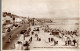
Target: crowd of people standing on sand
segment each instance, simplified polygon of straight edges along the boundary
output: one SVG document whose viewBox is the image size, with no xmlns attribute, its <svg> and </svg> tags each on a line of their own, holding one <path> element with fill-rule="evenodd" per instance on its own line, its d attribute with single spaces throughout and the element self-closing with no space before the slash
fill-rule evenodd
<svg viewBox="0 0 80 51">
<path fill-rule="evenodd" d="M 51 35 L 55 36 L 63 40 L 64 42 L 65 40 L 65 44 L 63 45 L 68 46 L 78 46 L 78 38 L 77 40 L 78 34 L 78 30 L 70 31 L 57 29 L 53 29 L 51 28 L 47 25 L 48 26 L 42 26 L 46 28 L 42 29 L 45 31 L 43 32 L 50 32 L 50 36 Z M 52 41 L 54 41 L 54 45 L 58 44 L 58 42 L 55 38 L 54 40 L 54 36 L 53 38 L 48 38 L 49 42 Z"/>
<path fill-rule="evenodd" d="M 26 32 L 23 34 L 24 35 L 23 37 L 24 37 L 24 41 L 26 37 L 28 37 L 29 36 L 30 37 L 29 40 L 26 40 L 24 44 L 23 42 L 20 41 L 17 41 L 17 44 L 22 44 L 21 48 L 19 47 L 21 49 L 29 50 L 30 49 L 30 44 L 33 41 L 33 38 L 32 35 L 35 35 L 37 41 L 41 41 L 41 38 L 38 35 L 40 31 L 40 28 L 42 28 L 43 31 L 45 32 L 49 32 L 51 36 L 53 35 L 53 36 L 56 36 L 56 37 L 61 39 L 64 40 L 65 44 L 64 44 L 65 46 L 77 46 L 78 45 L 78 40 L 76 38 L 78 36 L 77 30 L 74 31 L 68 31 L 66 30 L 65 32 L 64 30 L 60 30 L 60 29 L 52 29 L 52 28 L 49 28 L 48 24 L 47 26 L 36 27 L 33 30 L 29 27 Z M 50 42 L 54 42 L 54 46 L 58 44 L 58 40 L 54 39 L 54 37 L 52 37 L 50 38 L 49 36 L 48 41 L 50 43 Z M 43 27 L 45 27 L 44 29 Z M 37 33 L 34 33 L 37 32 Z M 16 48 L 15 46 L 14 47 Z M 25 48 L 22 47 L 25 47 Z M 10 37 L 11 38 L 11 36 Z M 15 44 L 16 45 L 16 44 Z"/>
<path fill-rule="evenodd" d="M 39 27 L 34 28 L 34 30 L 31 30 L 30 26 L 29 28 L 27 28 L 27 31 L 22 35 L 21 36 L 23 36 L 23 41 L 17 41 L 17 43 L 14 45 L 15 49 L 17 48 L 17 49 L 21 49 L 21 50 L 24 49 L 24 50 L 30 50 L 30 44 L 33 41 L 33 34 L 35 37 L 37 41 L 41 41 L 41 38 L 39 38 L 38 34 L 40 30 L 39 30 Z M 17 48 L 17 45 L 16 44 L 18 44 L 18 45 L 23 45 L 21 47 L 19 46 L 19 48 Z M 26 37 L 29 37 L 29 39 L 28 40 L 26 40 Z M 35 32 L 37 32 L 36 34 Z M 25 41 L 23 42 L 23 41 Z M 22 37 L 21 37 L 22 38 Z"/>
</svg>

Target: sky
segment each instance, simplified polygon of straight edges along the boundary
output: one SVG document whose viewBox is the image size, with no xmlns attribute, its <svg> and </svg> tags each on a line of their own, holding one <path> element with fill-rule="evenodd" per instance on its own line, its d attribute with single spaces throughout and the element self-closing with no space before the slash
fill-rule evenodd
<svg viewBox="0 0 80 51">
<path fill-rule="evenodd" d="M 6 12 L 4 11 L 9 12 L 10 12 L 17 15 L 22 16 L 29 17 L 27 16 L 32 17 L 33 17 L 37 18 L 35 17 L 40 18 L 44 18 L 42 17 L 47 18 L 75 18 L 79 17 L 79 0 L 2 0 L 2 12 Z"/>
</svg>

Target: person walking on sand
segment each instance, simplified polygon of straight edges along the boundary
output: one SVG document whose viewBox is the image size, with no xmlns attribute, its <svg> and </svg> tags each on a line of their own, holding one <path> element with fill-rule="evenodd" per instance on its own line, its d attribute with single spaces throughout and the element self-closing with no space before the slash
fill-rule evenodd
<svg viewBox="0 0 80 51">
<path fill-rule="evenodd" d="M 50 43 L 50 38 L 48 38 L 48 39 Z"/>
</svg>

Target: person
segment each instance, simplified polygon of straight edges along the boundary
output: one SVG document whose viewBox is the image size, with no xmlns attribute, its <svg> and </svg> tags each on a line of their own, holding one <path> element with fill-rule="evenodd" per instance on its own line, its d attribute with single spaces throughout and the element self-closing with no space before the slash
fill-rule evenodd
<svg viewBox="0 0 80 51">
<path fill-rule="evenodd" d="M 35 37 L 38 37 L 38 34 L 35 34 Z"/>
<path fill-rule="evenodd" d="M 22 42 L 20 41 L 18 41 L 18 42 L 14 44 L 14 49 L 18 50 L 22 50 L 23 48 Z"/>
<path fill-rule="evenodd" d="M 34 35 L 34 32 L 32 30 L 31 34 Z"/>
<path fill-rule="evenodd" d="M 22 46 L 26 46 L 25 50 L 29 50 L 29 46 L 30 46 L 28 42 L 26 40 L 26 43 Z"/>
<path fill-rule="evenodd" d="M 29 30 L 30 33 L 31 29 L 30 26 L 28 30 Z"/>
<path fill-rule="evenodd" d="M 51 41 L 55 40 L 53 39 L 55 38 L 51 38 Z"/>
<path fill-rule="evenodd" d="M 50 43 L 50 38 L 48 38 L 48 39 Z"/>
<path fill-rule="evenodd" d="M 11 31 L 10 26 L 7 31 L 8 32 L 10 32 Z"/>
<path fill-rule="evenodd" d="M 69 41 L 69 45 L 71 45 L 71 38 Z"/>
<path fill-rule="evenodd" d="M 35 31 L 37 31 L 39 34 L 39 27 L 37 27 Z"/>
<path fill-rule="evenodd" d="M 67 38 L 68 37 L 64 36 L 65 45 L 67 46 Z"/>
<path fill-rule="evenodd" d="M 76 42 L 77 43 L 75 38 L 73 41 L 75 47 Z"/>
<path fill-rule="evenodd" d="M 54 45 L 57 45 L 58 43 L 59 42 L 54 40 Z"/>
<path fill-rule="evenodd" d="M 69 37 L 68 40 L 68 45 L 71 45 L 71 41 Z"/>
<path fill-rule="evenodd" d="M 29 41 L 32 42 L 32 37 L 30 37 Z"/>
<path fill-rule="evenodd" d="M 25 37 L 26 37 L 24 34 L 24 39 L 25 41 Z"/>
<path fill-rule="evenodd" d="M 41 38 L 39 38 L 39 41 L 41 41 Z"/>
</svg>

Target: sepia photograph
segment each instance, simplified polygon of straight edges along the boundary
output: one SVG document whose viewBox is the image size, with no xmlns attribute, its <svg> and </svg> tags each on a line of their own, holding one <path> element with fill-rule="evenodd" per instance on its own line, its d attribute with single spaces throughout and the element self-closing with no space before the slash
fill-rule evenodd
<svg viewBox="0 0 80 51">
<path fill-rule="evenodd" d="M 60 49 L 65 49 L 62 51 L 68 51 L 69 48 L 70 49 L 74 49 L 71 51 L 79 51 L 80 45 L 80 43 L 79 36 L 80 38 L 79 27 L 80 20 L 79 15 L 79 0 L 2 0 L 2 5 L 1 16 L 2 14 L 1 21 L 1 41 L 2 41 L 1 43 L 2 51 L 4 50 L 8 51 L 9 50 L 13 51 L 11 50 L 41 50 L 39 51 L 46 50 L 56 50 L 56 51 Z M 65 50 L 66 48 L 67 50 Z"/>
</svg>

